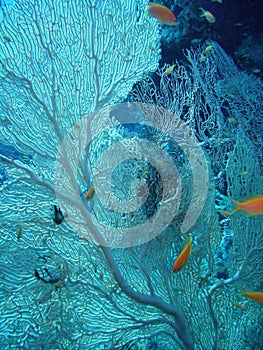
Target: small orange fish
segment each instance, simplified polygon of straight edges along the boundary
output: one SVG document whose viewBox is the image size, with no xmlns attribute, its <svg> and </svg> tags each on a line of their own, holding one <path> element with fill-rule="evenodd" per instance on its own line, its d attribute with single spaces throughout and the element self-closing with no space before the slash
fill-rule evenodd
<svg viewBox="0 0 263 350">
<path fill-rule="evenodd" d="M 174 64 L 170 66 L 165 70 L 165 74 L 168 75 L 172 73 L 176 65 Z"/>
<path fill-rule="evenodd" d="M 206 47 L 204 51 L 204 55 L 205 54 L 212 50 L 213 49 L 213 45 L 210 45 Z"/>
<path fill-rule="evenodd" d="M 205 17 L 208 22 L 211 23 L 215 23 L 216 20 L 213 14 L 210 12 L 206 10 L 205 11 L 202 7 L 198 8 L 202 11 L 202 15 L 201 13 L 200 17 Z"/>
<path fill-rule="evenodd" d="M 232 200 L 236 207 L 232 212 L 225 211 L 221 211 L 221 213 L 227 216 L 230 216 L 234 214 L 239 211 L 243 211 L 247 213 L 247 215 L 252 216 L 259 215 L 263 215 L 263 195 L 261 194 L 249 198 L 245 201 L 243 202 L 239 202 L 233 199 Z"/>
<path fill-rule="evenodd" d="M 166 7 L 160 4 L 155 3 L 151 3 L 147 6 L 147 10 L 149 15 L 150 16 L 157 19 L 162 24 L 170 25 L 171 26 L 176 25 L 176 18 L 174 14 Z"/>
<path fill-rule="evenodd" d="M 248 292 L 244 291 L 240 294 L 244 296 L 245 296 L 251 300 L 261 304 L 263 304 L 263 292 L 253 292 L 255 291 Z"/>
<path fill-rule="evenodd" d="M 192 244 L 193 238 L 191 237 L 189 237 L 188 241 L 185 247 L 184 247 L 182 251 L 176 260 L 173 266 L 173 272 L 176 272 L 180 270 L 187 262 L 191 253 L 192 249 Z"/>
<path fill-rule="evenodd" d="M 89 200 L 93 198 L 95 193 L 95 190 L 94 186 L 91 186 L 86 193 L 84 197 L 84 200 Z"/>
</svg>

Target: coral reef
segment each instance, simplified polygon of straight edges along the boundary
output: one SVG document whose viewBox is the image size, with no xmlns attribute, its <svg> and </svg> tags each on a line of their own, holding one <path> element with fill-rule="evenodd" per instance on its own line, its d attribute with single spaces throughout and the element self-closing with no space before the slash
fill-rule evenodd
<svg viewBox="0 0 263 350">
<path fill-rule="evenodd" d="M 175 62 L 171 74 L 166 74 L 167 65 L 157 71 L 158 77 L 155 81 L 146 74 L 156 71 L 160 57 L 158 27 L 155 20 L 144 16 L 145 1 L 62 1 L 56 8 L 51 0 L 33 2 L 26 0 L 5 8 L 2 28 L 11 41 L 1 40 L 0 54 L 2 88 L 0 103 L 1 170 L 0 301 L 0 343 L 2 348 L 59 349 L 158 349 L 243 350 L 263 347 L 259 336 L 262 332 L 261 306 L 240 294 L 239 288 L 262 291 L 263 261 L 262 219 L 258 216 L 246 217 L 239 213 L 227 218 L 217 212 L 222 209 L 231 210 L 230 197 L 238 199 L 262 192 L 262 83 L 260 79 L 240 71 L 218 43 L 209 41 L 199 48 L 185 51 L 185 66 Z M 183 249 L 187 234 L 193 237 L 192 253 L 186 265 L 176 273 L 172 272 L 173 263 Z M 95 189 L 94 197 L 85 199 L 85 195 L 92 185 Z M 209 44 L 211 49 L 204 59 L 200 59 Z M 136 232 L 136 245 L 128 236 Z"/>
</svg>

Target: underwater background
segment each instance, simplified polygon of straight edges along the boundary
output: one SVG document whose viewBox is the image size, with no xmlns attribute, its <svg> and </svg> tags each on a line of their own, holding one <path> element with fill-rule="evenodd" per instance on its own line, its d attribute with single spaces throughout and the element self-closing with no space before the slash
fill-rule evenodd
<svg viewBox="0 0 263 350">
<path fill-rule="evenodd" d="M 144 350 L 148 349 L 263 350 L 263 105 L 263 42 L 262 1 L 206 0 L 179 0 L 154 3 L 141 0 L 0 0 L 0 198 L 0 349 L 71 349 Z"/>
</svg>

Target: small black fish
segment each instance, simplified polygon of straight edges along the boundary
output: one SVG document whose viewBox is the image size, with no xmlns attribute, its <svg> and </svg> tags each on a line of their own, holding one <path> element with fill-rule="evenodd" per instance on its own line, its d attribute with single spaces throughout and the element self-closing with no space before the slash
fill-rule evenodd
<svg viewBox="0 0 263 350">
<path fill-rule="evenodd" d="M 10 37 L 5 34 L 2 35 L 4 40 L 10 43 L 11 41 Z"/>
<path fill-rule="evenodd" d="M 61 208 L 58 208 L 55 204 L 54 207 L 54 216 L 53 220 L 57 225 L 58 223 L 58 225 L 62 223 L 64 219 L 65 218 L 60 209 Z"/>
</svg>

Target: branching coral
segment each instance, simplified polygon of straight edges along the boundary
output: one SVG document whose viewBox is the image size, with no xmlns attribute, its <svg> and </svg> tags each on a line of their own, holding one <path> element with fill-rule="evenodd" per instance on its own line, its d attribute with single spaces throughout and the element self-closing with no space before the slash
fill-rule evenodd
<svg viewBox="0 0 263 350">
<path fill-rule="evenodd" d="M 89 118 L 87 122 L 94 137 L 78 163 L 77 148 L 68 149 L 67 158 L 60 153 L 57 161 L 65 161 L 69 171 L 68 175 L 79 198 L 65 195 L 71 207 L 79 206 L 84 224 L 99 239 L 101 235 L 100 226 L 107 224 L 111 233 L 127 224 L 137 224 L 140 219 L 151 219 L 163 203 L 167 204 L 169 198 L 159 199 L 166 189 L 158 174 L 174 175 L 170 163 L 176 163 L 182 191 L 179 196 L 178 186 L 171 189 L 174 198 L 183 198 L 170 225 L 152 240 L 140 245 L 121 249 L 95 244 L 70 225 L 66 211 L 62 223 L 54 222 L 51 208 L 56 205 L 54 180 L 55 176 L 54 164 L 63 136 L 68 134 L 66 141 L 76 146 L 80 136 L 81 119 L 96 108 L 111 105 L 126 97 L 133 84 L 141 79 L 143 74 L 155 69 L 159 57 L 155 21 L 144 17 L 144 2 L 125 4 L 115 1 L 76 2 L 62 1 L 57 8 L 52 1 L 38 2 L 18 2 L 6 14 L 2 29 L 10 36 L 11 42 L 1 42 L 1 76 L 3 83 L 0 105 L 1 119 L 1 144 L 13 144 L 18 152 L 17 158 L 6 152 L 0 154 L 1 166 L 6 170 L 1 185 L 1 285 L 1 306 L 0 343 L 4 346 L 32 348 L 104 349 L 111 346 L 118 348 L 151 337 L 167 349 L 209 349 L 225 349 L 230 343 L 233 349 L 243 349 L 245 342 L 243 329 L 249 325 L 249 320 L 256 320 L 257 305 L 246 302 L 247 313 L 234 308 L 234 302 L 241 302 L 234 283 L 239 282 L 246 288 L 261 288 L 257 280 L 261 275 L 262 230 L 258 230 L 259 220 L 236 217 L 227 227 L 234 230 L 233 245 L 238 251 L 230 250 L 226 268 L 229 275 L 227 279 L 218 278 L 218 262 L 216 258 L 223 238 L 215 206 L 216 192 L 212 170 L 225 169 L 228 193 L 236 197 L 248 192 L 260 191 L 259 167 L 249 157 L 251 147 L 249 130 L 244 127 L 244 134 L 230 125 L 226 131 L 228 119 L 247 97 L 242 90 L 238 97 L 241 102 L 226 103 L 227 97 L 219 86 L 226 83 L 232 86 L 226 75 L 237 70 L 217 43 L 206 61 L 200 61 L 201 51 L 187 52 L 190 68 L 176 66 L 171 77 L 160 71 L 160 89 L 148 78 L 132 96 L 138 102 L 148 103 L 138 110 L 133 128 L 124 124 L 113 105 L 101 111 L 110 114 L 112 123 L 108 125 L 105 118 Z M 103 207 L 102 197 L 95 192 L 94 205 L 83 203 L 83 193 L 96 177 L 103 180 L 103 171 L 112 164 L 115 155 L 100 163 L 100 152 L 119 142 L 128 156 L 141 159 L 121 164 L 113 174 L 113 191 L 121 199 L 131 196 L 136 191 L 138 202 L 144 191 L 138 191 L 145 182 L 155 206 L 143 210 L 141 215 L 111 216 Z M 191 233 L 194 238 L 193 251 L 187 265 L 177 274 L 172 274 L 172 265 L 185 243 L 179 228 L 189 210 L 196 183 L 200 185 L 208 195 L 204 210 L 197 221 L 192 222 Z M 193 160 L 203 160 L 195 153 L 203 151 L 212 159 L 202 164 L 209 171 L 204 178 L 206 182 L 194 179 Z M 151 120 L 162 126 L 156 129 L 142 118 L 143 107 L 152 112 L 153 103 L 157 106 Z M 245 166 L 250 175 L 244 178 L 235 177 Z M 190 137 L 195 133 L 200 143 L 197 148 Z M 151 141 L 137 146 L 141 135 Z M 145 180 L 134 182 L 128 177 L 134 175 Z M 236 142 L 236 134 L 247 143 Z M 244 244 L 240 237 L 245 237 L 249 244 Z M 163 159 L 161 151 L 170 155 Z M 74 160 L 78 171 L 73 171 Z M 100 222 L 96 227 L 94 218 Z M 196 210 L 199 201 L 194 201 Z M 178 137 L 170 140 L 175 133 Z"/>
</svg>

